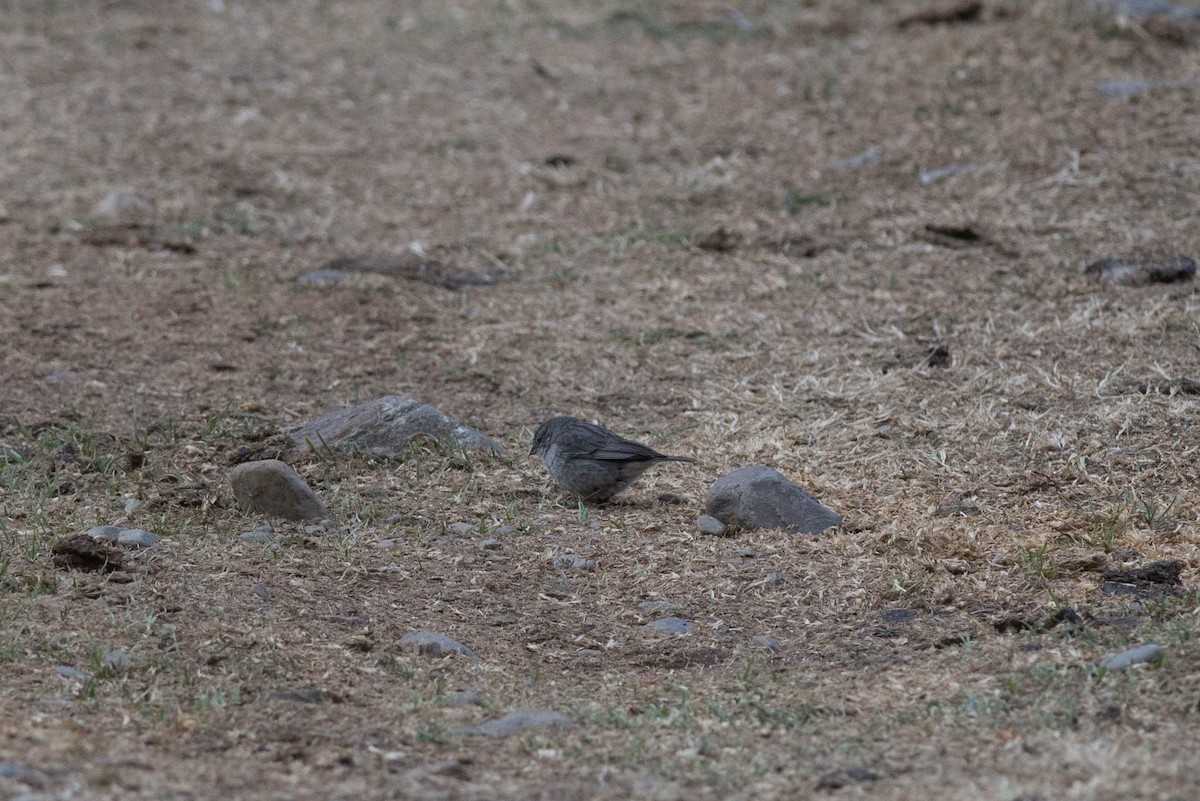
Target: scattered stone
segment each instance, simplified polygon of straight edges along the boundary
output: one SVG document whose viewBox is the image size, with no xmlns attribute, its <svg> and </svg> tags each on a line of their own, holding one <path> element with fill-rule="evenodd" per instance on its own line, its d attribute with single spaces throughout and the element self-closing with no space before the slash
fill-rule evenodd
<svg viewBox="0 0 1200 801">
<path fill-rule="evenodd" d="M 905 15 L 896 21 L 896 27 L 901 29 L 915 25 L 939 25 L 977 21 L 981 16 L 983 8 L 983 0 L 957 0 L 956 2 L 944 3 Z"/>
<path fill-rule="evenodd" d="M 375 543 L 376 548 L 380 550 L 390 550 L 396 548 L 396 542 L 391 539 L 384 539 Z"/>
<path fill-rule="evenodd" d="M 571 719 L 557 711 L 546 709 L 537 709 L 511 713 L 500 718 L 485 722 L 477 726 L 458 729 L 459 734 L 495 737 L 506 737 L 533 728 L 568 727 L 572 725 Z"/>
<path fill-rule="evenodd" d="M 511 525 L 499 526 L 494 531 L 495 536 L 511 536 L 519 533 L 519 529 L 516 527 Z"/>
<path fill-rule="evenodd" d="M 927 171 L 920 173 L 919 178 L 920 183 L 924 185 L 928 185 L 961 175 L 976 172 L 982 169 L 982 165 L 972 164 L 968 165 L 954 165 Z"/>
<path fill-rule="evenodd" d="M 435 658 L 439 658 L 451 654 L 456 654 L 471 657 L 476 656 L 472 650 L 447 636 L 433 631 L 412 631 L 400 637 L 400 644 L 414 646 L 420 655 Z"/>
<path fill-rule="evenodd" d="M 287 430 L 295 446 L 302 449 L 343 451 L 353 449 L 390 459 L 403 458 L 416 441 L 430 440 L 470 450 L 479 450 L 498 455 L 504 455 L 504 449 L 492 439 L 430 405 L 405 397 L 392 395 L 333 412 L 308 423 Z"/>
<path fill-rule="evenodd" d="M 716 518 L 710 515 L 702 515 L 697 518 L 697 527 L 702 534 L 714 536 L 722 536 L 726 534 L 727 530 L 727 526 Z"/>
<path fill-rule="evenodd" d="M 451 707 L 480 706 L 484 705 L 483 698 L 480 692 L 471 690 L 472 691 L 457 691 L 449 693 L 446 697 L 446 705 Z"/>
<path fill-rule="evenodd" d="M 155 546 L 161 540 L 160 536 L 151 532 L 140 529 L 126 529 L 121 531 L 116 542 L 123 547 L 136 548 L 150 548 Z"/>
<path fill-rule="evenodd" d="M 417 281 L 441 288 L 456 290 L 468 286 L 485 286 L 494 284 L 496 279 L 489 274 L 473 272 L 415 253 L 381 255 L 363 255 L 338 258 L 326 264 L 317 272 L 347 272 L 370 273 Z"/>
<path fill-rule="evenodd" d="M 756 553 L 753 549 L 749 548 L 738 548 L 735 552 L 737 556 L 746 559 L 751 559 L 755 557 Z"/>
<path fill-rule="evenodd" d="M 321 286 L 326 286 L 341 283 L 347 279 L 346 274 L 336 270 L 318 270 L 301 275 L 296 280 L 300 285 Z"/>
<path fill-rule="evenodd" d="M 831 790 L 845 787 L 851 784 L 878 780 L 880 776 L 874 772 L 864 767 L 851 767 L 828 771 L 820 776 L 817 783 L 817 789 Z"/>
<path fill-rule="evenodd" d="M 280 537 L 272 532 L 268 529 L 256 528 L 239 534 L 239 540 L 250 543 L 264 544 L 278 541 Z"/>
<path fill-rule="evenodd" d="M 133 661 L 129 654 L 123 649 L 117 648 L 107 652 L 102 659 L 101 664 L 101 668 L 110 673 L 124 673 L 132 666 Z"/>
<path fill-rule="evenodd" d="M 792 532 L 814 534 L 842 524 L 841 518 L 829 508 L 824 506 L 809 492 L 797 486 L 776 470 L 762 465 L 753 465 L 737 469 L 717 480 L 709 491 L 706 504 L 707 512 L 729 527 L 753 529 L 784 529 Z"/>
<path fill-rule="evenodd" d="M 294 469 L 282 461 L 271 459 L 240 464 L 231 472 L 231 482 L 237 502 L 247 511 L 258 512 L 293 520 L 317 519 L 330 517 L 328 509 Z"/>
<path fill-rule="evenodd" d="M 260 583 L 253 583 L 250 588 L 250 592 L 263 600 L 269 600 L 270 596 L 270 592 L 266 586 Z"/>
<path fill-rule="evenodd" d="M 767 635 L 760 635 L 752 637 L 751 643 L 755 645 L 764 648 L 775 654 L 781 653 L 782 649 L 781 643 L 774 637 Z"/>
<path fill-rule="evenodd" d="M 265 700 L 283 701 L 316 704 L 322 704 L 334 699 L 321 688 L 298 688 L 294 689 L 270 691 L 263 693 L 261 697 Z"/>
<path fill-rule="evenodd" d="M 479 542 L 479 547 L 484 550 L 497 550 L 502 547 L 502 543 L 496 539 L 485 539 Z"/>
<path fill-rule="evenodd" d="M 1141 597 L 1160 596 L 1169 592 L 1180 583 L 1180 574 L 1184 566 L 1180 560 L 1161 560 L 1148 563 L 1139 568 L 1129 569 L 1112 568 L 1104 571 L 1103 576 L 1105 580 L 1101 589 L 1104 594 L 1115 595 L 1133 595 Z"/>
<path fill-rule="evenodd" d="M 687 634 L 693 629 L 695 624 L 691 621 L 675 616 L 671 616 L 656 620 L 646 624 L 646 628 L 662 633 L 682 636 Z"/>
<path fill-rule="evenodd" d="M 580 557 L 573 554 L 562 554 L 553 558 L 552 562 L 555 568 L 591 571 L 596 569 L 598 564 L 596 559 L 589 559 Z"/>
<path fill-rule="evenodd" d="M 1158 283 L 1174 283 L 1191 280 L 1195 277 L 1197 269 L 1196 261 L 1183 255 L 1174 254 L 1163 256 L 1137 256 L 1126 258 L 1102 258 L 1092 262 L 1085 267 L 1085 274 L 1106 284 L 1114 284 L 1124 286 L 1142 286 Z"/>
<path fill-rule="evenodd" d="M 121 568 L 123 560 L 122 552 L 109 546 L 102 540 L 94 540 L 85 535 L 75 535 L 59 541 L 52 548 L 52 563 L 56 568 L 89 571 L 110 572 Z"/>
<path fill-rule="evenodd" d="M 879 163 L 880 158 L 877 152 L 873 149 L 854 155 L 834 160 L 828 165 L 833 169 L 841 171 L 846 171 L 865 166 L 871 166 Z"/>
<path fill-rule="evenodd" d="M 454 522 L 448 527 L 451 532 L 460 535 L 465 535 L 475 532 L 476 526 L 469 523 L 461 522 Z"/>
<path fill-rule="evenodd" d="M 101 540 L 115 544 L 122 529 L 117 526 L 107 525 L 90 528 L 85 535 L 94 540 Z"/>
<path fill-rule="evenodd" d="M 1164 658 L 1165 653 L 1163 648 L 1156 644 L 1148 644 L 1142 646 L 1107 656 L 1100 660 L 1098 664 L 1100 668 L 1111 672 L 1125 670 L 1137 664 L 1146 663 L 1158 663 Z"/>
<path fill-rule="evenodd" d="M 56 669 L 57 674 L 62 678 L 66 680 L 83 682 L 90 681 L 92 677 L 86 673 L 69 666 L 58 666 Z"/>
</svg>

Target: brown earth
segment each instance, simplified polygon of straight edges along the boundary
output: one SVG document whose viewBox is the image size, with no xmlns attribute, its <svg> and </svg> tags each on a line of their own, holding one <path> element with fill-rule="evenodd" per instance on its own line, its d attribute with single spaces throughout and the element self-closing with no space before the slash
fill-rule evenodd
<svg viewBox="0 0 1200 801">
<path fill-rule="evenodd" d="M 1008 2 L 713 2 L 70 2 L 0 1 L 0 339 L 0 796 L 30 799 L 369 798 L 559 798 L 1188 799 L 1200 785 L 1197 630 L 1200 317 L 1195 282 L 1107 284 L 1084 269 L 1098 260 L 1196 257 L 1200 161 L 1198 24 L 1171 18 L 1132 19 L 1080 0 Z M 236 510 L 227 478 L 241 448 L 269 448 L 280 428 L 353 402 L 396 392 L 428 401 L 502 441 L 510 456 L 495 460 L 422 447 L 400 462 L 315 455 L 294 463 L 339 518 L 334 531 L 276 522 L 277 544 L 239 539 L 263 520 Z M 582 416 L 701 463 L 660 467 L 609 507 L 585 510 L 558 494 L 527 451 L 531 429 L 556 412 Z M 775 466 L 844 516 L 845 527 L 814 538 L 759 531 L 712 539 L 695 530 L 708 484 L 749 462 Z M 163 534 L 163 544 L 96 573 L 55 562 L 54 543 L 113 521 Z M 574 723 L 492 739 L 459 730 L 531 707 L 557 709 Z M 412 629 L 444 632 L 478 654 L 432 658 L 399 645 Z M 1164 660 L 1115 674 L 1094 669 L 1101 656 L 1153 641 Z M 651 635 L 643 624 L 672 613 L 696 623 L 685 637 Z M 341 283 L 298 282 L 335 261 Z M 596 560 L 594 571 L 557 565 L 565 553 Z"/>
</svg>

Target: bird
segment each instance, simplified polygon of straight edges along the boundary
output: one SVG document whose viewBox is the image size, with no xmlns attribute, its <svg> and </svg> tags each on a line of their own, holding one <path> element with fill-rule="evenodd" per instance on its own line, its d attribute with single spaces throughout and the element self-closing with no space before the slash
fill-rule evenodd
<svg viewBox="0 0 1200 801">
<path fill-rule="evenodd" d="M 602 426 L 569 416 L 556 416 L 542 423 L 535 433 L 530 454 L 539 456 L 557 485 L 586 503 L 601 504 L 630 486 L 649 468 L 661 462 L 695 462 L 689 457 L 664 455 L 646 445 L 625 438 Z"/>
</svg>

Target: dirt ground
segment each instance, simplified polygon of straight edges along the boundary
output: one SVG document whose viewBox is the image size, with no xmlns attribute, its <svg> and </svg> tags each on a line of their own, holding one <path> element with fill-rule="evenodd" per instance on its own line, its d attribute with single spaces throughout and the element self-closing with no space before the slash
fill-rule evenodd
<svg viewBox="0 0 1200 801">
<path fill-rule="evenodd" d="M 709 2 L 209 0 L 179 3 L 0 0 L 0 797 L 30 799 L 796 799 L 1194 799 L 1200 786 L 1199 501 L 1200 304 L 1194 280 L 1126 286 L 1086 273 L 1094 261 L 1198 254 L 1200 22 L 1134 17 L 1081 0 Z M 504 459 L 420 447 L 401 461 L 321 454 L 293 462 L 339 520 L 332 532 L 241 513 L 228 486 L 231 466 L 282 428 L 354 402 L 396 392 L 430 402 L 504 443 Z M 528 450 L 532 429 L 558 412 L 589 418 L 699 464 L 659 467 L 613 505 L 587 510 L 560 495 Z M 774 466 L 844 516 L 845 526 L 815 537 L 756 530 L 718 539 L 696 530 L 708 485 L 729 470 L 752 462 Z M 56 569 L 50 549 L 61 538 L 109 522 L 156 531 L 164 541 L 111 574 Z M 528 708 L 556 710 L 572 723 L 493 739 L 462 730 Z M 431 658 L 398 642 L 410 630 L 443 632 L 477 654 Z M 1150 642 L 1163 647 L 1162 660 L 1118 673 L 1096 669 L 1102 657 Z M 687 636 L 656 635 L 644 624 L 672 613 L 696 624 Z M 359 259 L 334 282 L 298 281 L 337 259 Z M 280 539 L 264 544 L 240 536 L 267 521 Z M 592 570 L 561 565 L 564 554 L 595 561 Z"/>
</svg>

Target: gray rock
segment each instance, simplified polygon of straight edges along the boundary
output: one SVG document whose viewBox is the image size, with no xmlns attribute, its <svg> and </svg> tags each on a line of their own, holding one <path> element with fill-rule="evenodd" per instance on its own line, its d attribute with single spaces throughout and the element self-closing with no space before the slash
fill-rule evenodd
<svg viewBox="0 0 1200 801">
<path fill-rule="evenodd" d="M 469 648 L 447 636 L 433 631 L 412 631 L 400 637 L 400 644 L 414 646 L 420 655 L 437 658 L 450 654 L 457 654 L 474 658 L 474 652 Z"/>
<path fill-rule="evenodd" d="M 140 529 L 125 529 L 120 532 L 117 539 L 118 544 L 125 547 L 136 548 L 150 548 L 155 546 L 161 540 L 160 536 L 151 532 Z"/>
<path fill-rule="evenodd" d="M 552 562 L 555 567 L 561 569 L 584 570 L 588 571 L 595 570 L 597 566 L 597 560 L 584 558 L 571 554 L 562 554 L 553 558 Z"/>
<path fill-rule="evenodd" d="M 231 484 L 239 505 L 248 511 L 259 512 L 292 520 L 317 519 L 330 517 L 328 509 L 294 469 L 282 461 L 270 459 L 244 463 L 233 469 L 231 476 Z"/>
<path fill-rule="evenodd" d="M 568 727 L 573 724 L 571 719 L 557 711 L 546 709 L 537 709 L 511 713 L 500 718 L 491 720 L 477 726 L 459 729 L 457 733 L 472 735 L 495 737 L 506 737 L 531 728 Z"/>
<path fill-rule="evenodd" d="M 344 273 L 337 270 L 318 270 L 299 276 L 296 280 L 300 285 L 323 286 L 341 283 L 347 280 L 348 276 Z"/>
<path fill-rule="evenodd" d="M 499 537 L 504 536 L 511 536 L 520 532 L 517 527 L 511 525 L 499 526 L 494 530 L 494 534 Z"/>
<path fill-rule="evenodd" d="M 684 635 L 690 632 L 694 627 L 694 623 L 685 619 L 676 616 L 672 616 L 659 619 L 646 624 L 646 628 L 662 633 L 680 635 Z"/>
<path fill-rule="evenodd" d="M 239 540 L 246 542 L 262 544 L 278 541 L 279 536 L 273 533 L 269 530 L 263 530 L 261 527 L 239 534 Z"/>
<path fill-rule="evenodd" d="M 479 542 L 479 547 L 484 550 L 497 550 L 501 548 L 502 544 L 499 540 L 493 539 L 485 539 Z"/>
<path fill-rule="evenodd" d="M 710 515 L 702 515 L 697 518 L 697 527 L 702 534 L 714 536 L 723 536 L 727 531 L 727 526 L 718 519 Z"/>
<path fill-rule="evenodd" d="M 91 680 L 91 676 L 70 666 L 57 666 L 56 671 L 59 676 L 64 679 L 85 682 Z"/>
<path fill-rule="evenodd" d="M 1156 644 L 1149 644 L 1107 656 L 1098 663 L 1100 668 L 1109 671 L 1121 671 L 1141 663 L 1153 663 L 1160 662 L 1165 654 L 1164 649 Z"/>
<path fill-rule="evenodd" d="M 451 707 L 480 706 L 484 705 L 483 698 L 480 692 L 471 690 L 472 691 L 457 691 L 449 693 L 446 697 L 446 705 Z"/>
<path fill-rule="evenodd" d="M 776 470 L 762 465 L 752 465 L 735 470 L 716 481 L 709 491 L 706 504 L 708 513 L 727 525 L 746 529 L 782 529 L 799 533 L 815 534 L 841 524 L 841 518 L 829 508 L 824 506 L 810 493 L 794 484 Z"/>
<path fill-rule="evenodd" d="M 117 526 L 107 525 L 90 528 L 85 535 L 94 540 L 103 540 L 114 543 L 117 542 L 122 529 Z"/>
<path fill-rule="evenodd" d="M 396 542 L 391 539 L 384 539 L 375 543 L 377 549 L 382 550 L 390 550 L 396 548 Z"/>
<path fill-rule="evenodd" d="M 459 535 L 464 535 L 472 533 L 476 530 L 475 526 L 471 524 L 463 522 L 456 522 L 449 525 L 448 529 L 452 532 Z"/>
<path fill-rule="evenodd" d="M 127 499 L 124 505 L 124 511 L 125 515 L 130 515 L 142 506 L 142 502 L 139 500 L 130 498 L 132 499 Z"/>
<path fill-rule="evenodd" d="M 759 635 L 752 638 L 751 642 L 755 645 L 768 650 L 774 654 L 779 654 L 782 650 L 782 644 L 775 638 L 768 635 Z"/>
<path fill-rule="evenodd" d="M 101 668 L 111 673 L 124 673 L 132 666 L 133 661 L 129 654 L 123 649 L 119 648 L 115 648 L 107 652 L 102 659 L 101 664 Z"/>
<path fill-rule="evenodd" d="M 416 440 L 429 439 L 471 450 L 479 450 L 501 455 L 504 449 L 492 439 L 430 405 L 406 397 L 387 396 L 348 408 L 336 411 L 287 431 L 297 448 L 322 451 L 328 448 L 336 451 L 355 449 L 386 458 L 402 458 Z"/>
</svg>

